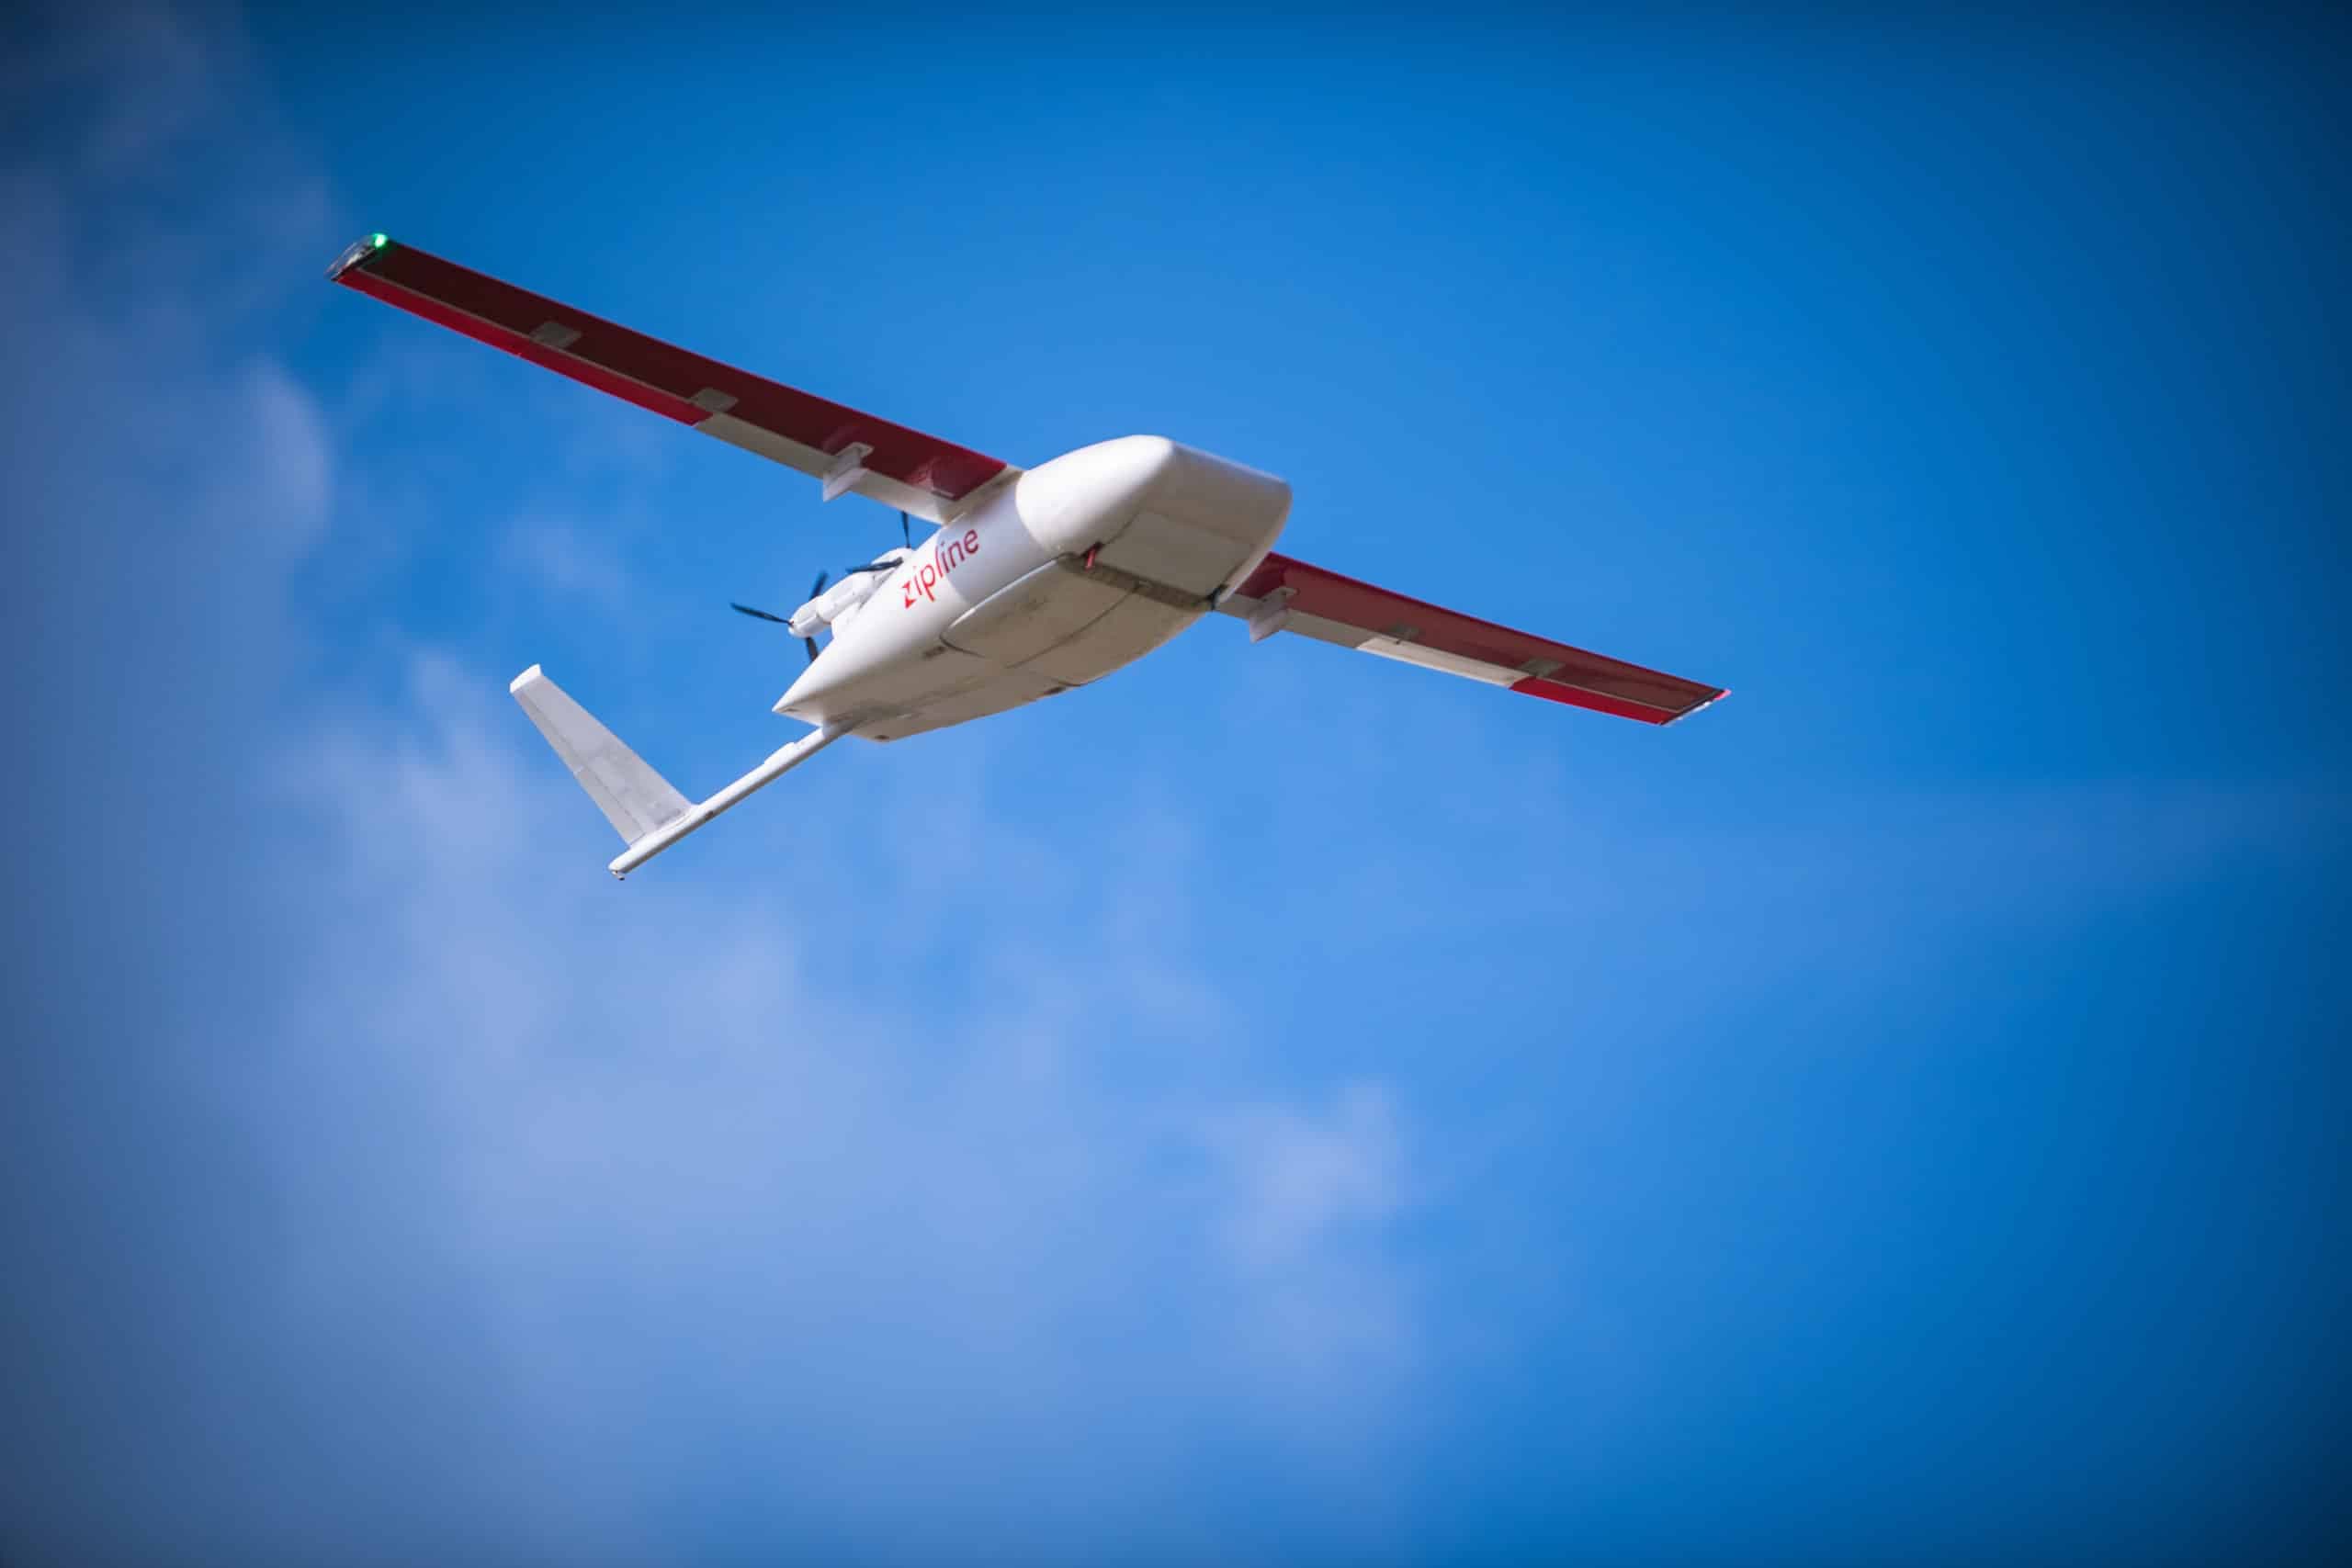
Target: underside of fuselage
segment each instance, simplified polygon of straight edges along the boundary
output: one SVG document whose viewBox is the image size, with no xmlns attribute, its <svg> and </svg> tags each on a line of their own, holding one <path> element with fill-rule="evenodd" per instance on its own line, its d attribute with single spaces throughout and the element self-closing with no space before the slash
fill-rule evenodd
<svg viewBox="0 0 2352 1568">
<path fill-rule="evenodd" d="M 878 587 L 776 705 L 776 712 L 876 740 L 892 740 L 994 714 L 1091 682 L 1164 644 L 1214 606 L 1266 555 L 1286 520 L 1290 492 L 1282 480 L 1159 437 L 1128 437 L 1081 449 L 1041 466 L 927 540 Z"/>
</svg>

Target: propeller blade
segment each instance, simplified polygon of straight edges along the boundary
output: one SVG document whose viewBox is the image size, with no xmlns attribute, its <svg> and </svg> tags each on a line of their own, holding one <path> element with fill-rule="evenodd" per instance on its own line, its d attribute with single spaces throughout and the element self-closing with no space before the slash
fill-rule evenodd
<svg viewBox="0 0 2352 1568">
<path fill-rule="evenodd" d="M 819 656 L 819 647 L 815 638 L 811 637 L 803 639 L 809 662 L 813 663 Z"/>
<path fill-rule="evenodd" d="M 822 592 L 829 579 L 829 572 L 820 570 L 815 580 L 808 595 L 812 599 Z"/>
<path fill-rule="evenodd" d="M 910 528 L 908 514 L 905 511 L 901 509 L 902 541 L 908 548 L 911 549 Z"/>
<path fill-rule="evenodd" d="M 781 625 L 789 625 L 788 619 L 759 609 L 738 603 L 730 602 L 730 607 L 738 612 L 747 615 Z"/>
</svg>

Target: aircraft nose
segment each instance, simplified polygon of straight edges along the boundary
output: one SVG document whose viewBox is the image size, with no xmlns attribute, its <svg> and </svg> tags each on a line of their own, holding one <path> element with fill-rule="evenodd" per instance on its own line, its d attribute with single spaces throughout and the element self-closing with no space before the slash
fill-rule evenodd
<svg viewBox="0 0 2352 1568">
<path fill-rule="evenodd" d="M 1101 560 L 1144 580 L 1194 594 L 1209 594 L 1271 545 L 1287 517 L 1289 488 L 1279 479 L 1158 436 L 1136 435 L 1097 444 L 1054 459 L 1023 475 L 1016 493 L 1023 525 L 1051 554 L 1076 555 L 1099 549 Z"/>
<path fill-rule="evenodd" d="M 1175 465 L 1181 447 L 1167 437 L 1137 434 L 1103 442 L 1084 449 L 1080 454 L 1094 470 L 1096 482 L 1105 489 L 1122 491 L 1139 495 L 1156 484 Z"/>
<path fill-rule="evenodd" d="M 1081 550 L 1125 524 L 1177 463 L 1179 448 L 1164 437 L 1134 435 L 1099 443 L 1058 457 L 1024 474 L 1019 482 L 1018 503 L 1023 522 L 1035 536 L 1057 554 Z"/>
</svg>

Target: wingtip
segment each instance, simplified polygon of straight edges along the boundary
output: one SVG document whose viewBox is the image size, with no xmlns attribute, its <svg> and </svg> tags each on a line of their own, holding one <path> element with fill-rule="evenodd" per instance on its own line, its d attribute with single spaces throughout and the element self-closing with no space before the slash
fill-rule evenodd
<svg viewBox="0 0 2352 1568">
<path fill-rule="evenodd" d="M 330 281 L 339 280 L 345 272 L 388 249 L 392 244 L 388 235 L 380 231 L 375 231 L 362 237 L 345 248 L 327 269 L 326 276 Z"/>
<path fill-rule="evenodd" d="M 526 687 L 537 682 L 545 679 L 541 666 L 536 663 L 514 678 L 509 688 L 511 695 L 519 695 Z"/>
<path fill-rule="evenodd" d="M 1730 695 L 1730 689 L 1717 689 L 1714 694 L 1681 713 L 1665 721 L 1663 728 L 1678 724 L 1711 707 Z"/>
</svg>

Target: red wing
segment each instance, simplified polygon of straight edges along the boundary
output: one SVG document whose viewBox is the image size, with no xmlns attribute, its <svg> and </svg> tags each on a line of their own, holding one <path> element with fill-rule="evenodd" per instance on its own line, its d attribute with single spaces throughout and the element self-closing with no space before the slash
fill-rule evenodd
<svg viewBox="0 0 2352 1568">
<path fill-rule="evenodd" d="M 1655 724 L 1672 723 L 1727 694 L 1722 689 L 1605 657 L 1427 604 L 1277 554 L 1271 554 L 1219 608 L 1252 621 L 1256 636 L 1276 627 L 1550 700 Z"/>
<path fill-rule="evenodd" d="M 357 241 L 329 269 L 331 279 L 741 447 L 827 480 L 827 497 L 852 491 L 938 524 L 966 510 L 983 489 L 1018 476 L 1005 462 L 707 358 L 379 235 Z"/>
</svg>

